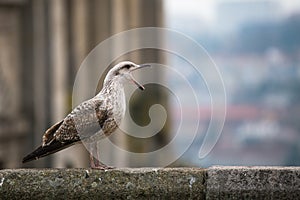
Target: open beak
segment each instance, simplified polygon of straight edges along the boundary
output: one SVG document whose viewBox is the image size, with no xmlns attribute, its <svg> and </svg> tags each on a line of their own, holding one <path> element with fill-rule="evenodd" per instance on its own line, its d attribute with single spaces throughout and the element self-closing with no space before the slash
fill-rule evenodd
<svg viewBox="0 0 300 200">
<path fill-rule="evenodd" d="M 145 89 L 144 86 L 137 82 L 132 75 L 131 73 L 130 76 L 130 77 L 133 83 L 136 84 L 139 89 L 144 90 Z M 142 64 L 137 67 L 131 70 L 130 69 L 130 74 L 133 70 L 134 71 L 138 69 L 140 69 L 146 67 L 151 67 L 151 65 L 149 64 Z"/>
</svg>

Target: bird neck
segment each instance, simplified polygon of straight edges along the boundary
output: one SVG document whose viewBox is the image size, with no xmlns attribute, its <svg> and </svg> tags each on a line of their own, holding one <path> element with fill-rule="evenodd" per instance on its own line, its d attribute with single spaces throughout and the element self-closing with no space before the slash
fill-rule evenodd
<svg viewBox="0 0 300 200">
<path fill-rule="evenodd" d="M 109 81 L 105 82 L 103 88 L 97 96 L 104 99 L 105 102 L 109 102 L 109 104 L 108 104 L 114 114 L 114 116 L 115 120 L 119 123 L 124 116 L 125 114 L 126 105 L 124 88 L 123 84 L 116 80 L 114 81 Z"/>
<path fill-rule="evenodd" d="M 119 82 L 121 81 L 115 80 L 109 80 L 105 81 L 102 89 L 99 93 L 98 95 L 102 95 L 115 96 L 113 95 L 117 96 L 125 94 L 124 93 L 124 87 L 122 83 Z"/>
</svg>

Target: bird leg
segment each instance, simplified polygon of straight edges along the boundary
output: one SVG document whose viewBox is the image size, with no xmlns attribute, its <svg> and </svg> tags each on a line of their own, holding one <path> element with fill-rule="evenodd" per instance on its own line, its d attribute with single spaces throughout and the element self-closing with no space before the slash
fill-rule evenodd
<svg viewBox="0 0 300 200">
<path fill-rule="evenodd" d="M 90 165 L 92 169 L 98 169 L 103 170 L 112 169 L 115 167 L 108 166 L 101 162 L 100 161 L 99 154 L 97 148 L 97 142 L 93 142 L 89 145 L 90 157 Z"/>
</svg>

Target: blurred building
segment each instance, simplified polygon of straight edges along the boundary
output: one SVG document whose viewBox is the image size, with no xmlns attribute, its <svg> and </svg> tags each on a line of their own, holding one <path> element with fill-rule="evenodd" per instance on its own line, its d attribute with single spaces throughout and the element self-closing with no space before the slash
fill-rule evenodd
<svg viewBox="0 0 300 200">
<path fill-rule="evenodd" d="M 196 20 L 200 15 L 196 12 L 191 13 L 191 17 L 186 17 L 185 13 L 181 13 L 181 9 L 185 10 L 184 5 L 173 13 L 177 13 L 177 18 L 181 18 L 185 22 L 180 24 L 171 17 L 170 27 L 188 35 L 192 35 L 196 41 L 206 49 L 220 70 L 226 89 L 227 107 L 226 121 L 221 136 L 212 151 L 206 158 L 199 160 L 196 156 L 202 144 L 205 131 L 199 133 L 195 142 L 182 158 L 187 162 L 193 162 L 199 166 L 224 165 L 299 165 L 300 152 L 299 143 L 300 132 L 299 125 L 299 74 L 299 18 L 299 4 L 294 1 L 244 0 L 246 1 L 228 0 L 230 1 L 215 1 L 214 12 L 216 16 L 209 29 L 204 29 L 206 23 L 199 20 L 195 23 L 199 25 L 192 28 L 186 25 Z M 210 104 L 204 101 L 201 114 L 201 126 L 203 127 L 211 121 Z M 191 109 L 188 104 L 181 103 L 185 109 Z M 197 1 L 199 7 L 206 5 Z M 202 93 L 201 99 L 203 99 L 204 90 L 198 90 Z M 286 11 L 287 6 L 295 8 Z M 179 120 L 174 118 L 174 125 Z"/>
<path fill-rule="evenodd" d="M 30 0 L 2 0 L 0 4 L 0 138 L 0 167 L 4 168 L 11 167 L 21 167 L 22 157 L 41 144 L 41 137 L 45 130 L 52 124 L 62 119 L 71 109 L 73 83 L 79 66 L 88 53 L 99 43 L 115 33 L 134 28 L 148 26 L 163 26 L 163 16 L 162 1 L 158 0 L 149 1 L 131 0 L 126 1 L 114 0 Z M 25 165 L 27 166 L 44 167 L 87 167 L 87 153 L 83 147 L 77 146 L 54 155 Z M 157 51 L 141 53 L 137 52 L 129 55 L 123 55 L 119 60 L 129 59 L 135 62 L 159 62 L 163 59 Z M 122 160 L 117 155 L 110 153 L 111 160 Z M 82 82 L 82 87 L 88 87 L 89 74 L 86 82 Z M 131 166 L 136 164 L 129 161 L 123 165 Z M 127 139 L 121 136 L 122 142 L 128 145 Z M 82 95 L 87 96 L 83 88 Z M 154 140 L 151 145 L 156 145 Z"/>
<path fill-rule="evenodd" d="M 18 2 L 15 2 L 14 6 L 10 4 L 1 2 L 0 5 L 0 168 L 20 166 L 20 162 L 24 148 L 26 135 L 29 129 L 29 124 L 26 118 L 22 113 L 23 106 L 25 99 L 22 93 L 22 78 L 21 73 L 22 73 L 21 42 L 20 38 L 21 36 L 21 13 L 18 7 Z"/>
<path fill-rule="evenodd" d="M 283 13 L 281 11 L 279 2 L 275 1 L 267 0 L 248 0 L 244 1 L 223 1 L 218 4 L 217 11 L 217 19 L 220 23 L 218 25 L 221 30 L 223 34 L 229 32 L 236 31 L 237 27 L 246 23 L 252 23 L 271 22 L 275 21 L 279 19 Z"/>
</svg>

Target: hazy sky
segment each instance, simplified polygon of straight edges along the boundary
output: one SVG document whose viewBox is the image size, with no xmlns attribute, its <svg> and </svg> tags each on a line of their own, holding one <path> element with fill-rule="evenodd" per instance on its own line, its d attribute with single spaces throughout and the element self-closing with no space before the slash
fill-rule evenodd
<svg viewBox="0 0 300 200">
<path fill-rule="evenodd" d="M 246 1 L 244 0 L 183 0 L 165 0 L 165 7 L 167 15 L 185 15 L 187 16 L 191 15 L 195 18 L 201 18 L 207 21 L 212 21 L 214 20 L 216 16 L 215 9 L 219 2 L 231 2 Z M 299 11 L 300 13 L 300 0 L 269 0 L 272 1 L 277 1 L 283 9 L 283 14 L 287 14 L 291 13 L 295 11 Z M 250 1 L 260 1 L 258 0 L 247 0 Z"/>
</svg>

